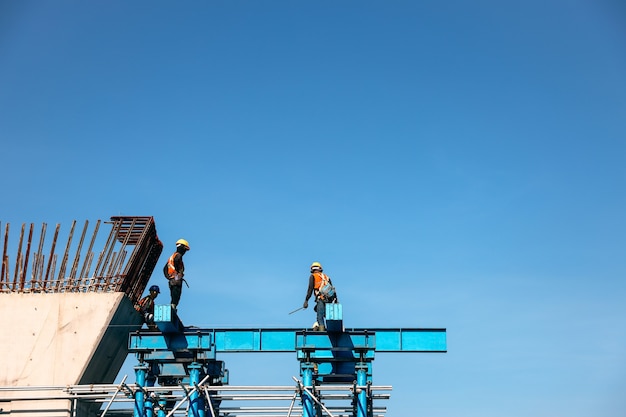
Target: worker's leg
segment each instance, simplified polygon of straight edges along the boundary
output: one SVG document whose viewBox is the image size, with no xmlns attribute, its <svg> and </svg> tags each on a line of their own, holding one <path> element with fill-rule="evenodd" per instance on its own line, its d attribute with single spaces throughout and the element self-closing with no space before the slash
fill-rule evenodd
<svg viewBox="0 0 626 417">
<path fill-rule="evenodd" d="M 171 303 L 174 308 L 177 308 L 182 292 L 182 285 L 178 285 L 177 283 L 172 284 L 172 282 L 176 282 L 171 280 L 170 285 Z"/>
<path fill-rule="evenodd" d="M 316 303 L 317 322 L 319 326 L 324 326 L 325 329 L 325 302 L 319 299 L 317 299 Z"/>
</svg>

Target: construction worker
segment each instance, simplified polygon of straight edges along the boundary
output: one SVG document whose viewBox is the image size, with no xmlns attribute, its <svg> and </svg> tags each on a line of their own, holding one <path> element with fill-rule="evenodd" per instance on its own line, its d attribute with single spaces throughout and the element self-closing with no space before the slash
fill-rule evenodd
<svg viewBox="0 0 626 417">
<path fill-rule="evenodd" d="M 329 276 L 323 273 L 322 265 L 318 262 L 313 262 L 310 267 L 311 274 L 309 278 L 309 282 L 306 297 L 303 306 L 304 309 L 308 308 L 308 301 L 313 294 L 315 295 L 316 303 L 314 309 L 317 314 L 317 320 L 313 327 L 316 330 L 324 331 L 326 329 L 325 322 L 325 317 L 326 303 L 334 302 L 338 302 L 336 293 Z"/>
<path fill-rule="evenodd" d="M 160 288 L 156 285 L 152 285 L 149 289 L 149 294 L 141 299 L 135 306 L 135 309 L 141 314 L 143 318 L 145 323 L 151 328 L 157 327 L 154 324 L 154 301 L 157 297 L 160 292 Z"/>
<path fill-rule="evenodd" d="M 176 243 L 176 250 L 169 258 L 163 269 L 164 274 L 168 281 L 171 298 L 171 304 L 174 309 L 176 309 L 182 293 L 182 286 L 184 279 L 184 268 L 183 257 L 186 252 L 190 250 L 188 242 L 184 239 L 179 239 Z"/>
</svg>

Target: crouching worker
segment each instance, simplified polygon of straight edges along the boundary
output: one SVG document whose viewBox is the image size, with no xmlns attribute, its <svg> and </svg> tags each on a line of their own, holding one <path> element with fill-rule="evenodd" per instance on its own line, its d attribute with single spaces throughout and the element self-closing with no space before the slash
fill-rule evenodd
<svg viewBox="0 0 626 417">
<path fill-rule="evenodd" d="M 309 282 L 307 292 L 303 306 L 304 309 L 308 308 L 308 300 L 314 293 L 316 302 L 315 308 L 317 320 L 313 327 L 315 330 L 326 331 L 325 317 L 326 303 L 333 303 L 338 301 L 335 289 L 329 276 L 323 273 L 322 265 L 318 262 L 313 262 L 310 268 L 311 274 L 309 278 Z"/>
<path fill-rule="evenodd" d="M 156 285 L 152 285 L 149 289 L 149 294 L 141 299 L 135 306 L 135 309 L 141 314 L 144 321 L 150 329 L 156 329 L 156 326 L 154 322 L 154 301 L 157 297 L 160 292 L 160 288 Z"/>
</svg>

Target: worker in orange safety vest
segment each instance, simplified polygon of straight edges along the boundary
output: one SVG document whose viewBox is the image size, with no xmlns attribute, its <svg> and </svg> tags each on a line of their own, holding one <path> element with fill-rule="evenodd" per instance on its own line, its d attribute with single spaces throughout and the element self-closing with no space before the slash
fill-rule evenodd
<svg viewBox="0 0 626 417">
<path fill-rule="evenodd" d="M 317 320 L 313 327 L 316 330 L 324 331 L 326 329 L 325 322 L 325 317 L 326 303 L 338 302 L 337 296 L 335 289 L 329 276 L 323 273 L 322 265 L 318 262 L 313 262 L 310 268 L 311 274 L 309 278 L 309 282 L 307 292 L 303 306 L 304 309 L 308 308 L 308 301 L 313 294 L 315 295 L 316 304 L 314 309 L 316 312 Z"/>
<path fill-rule="evenodd" d="M 176 243 L 176 250 L 169 258 L 163 269 L 164 274 L 167 279 L 170 290 L 171 300 L 171 304 L 174 309 L 176 309 L 179 303 L 182 293 L 182 286 L 184 279 L 184 268 L 183 257 L 186 252 L 190 250 L 189 243 L 184 239 L 179 239 Z"/>
</svg>

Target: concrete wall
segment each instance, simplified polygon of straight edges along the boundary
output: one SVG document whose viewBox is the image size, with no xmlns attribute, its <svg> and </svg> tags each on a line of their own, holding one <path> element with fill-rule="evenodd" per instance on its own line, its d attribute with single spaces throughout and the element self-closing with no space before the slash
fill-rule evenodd
<svg viewBox="0 0 626 417">
<path fill-rule="evenodd" d="M 89 383 L 112 383 L 127 356 L 128 333 L 141 326 L 141 318 L 133 308 L 131 301 L 122 293 L 88 293 L 28 294 L 0 294 L 0 386 L 59 386 Z M 16 409 L 26 405 L 13 403 L 11 408 Z"/>
</svg>

